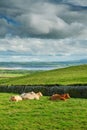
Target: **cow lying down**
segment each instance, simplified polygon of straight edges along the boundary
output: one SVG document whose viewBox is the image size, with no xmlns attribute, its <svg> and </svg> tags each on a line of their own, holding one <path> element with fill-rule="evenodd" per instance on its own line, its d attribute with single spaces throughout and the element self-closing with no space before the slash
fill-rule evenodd
<svg viewBox="0 0 87 130">
<path fill-rule="evenodd" d="M 16 101 L 17 102 L 22 100 L 22 97 L 18 95 L 14 95 L 16 96 L 11 96 L 10 101 Z"/>
<path fill-rule="evenodd" d="M 32 91 L 33 92 L 25 93 L 21 94 L 20 96 L 21 96 L 23 100 L 32 99 L 34 99 L 39 100 L 39 99 L 42 95 L 42 93 L 41 92 L 35 93 Z"/>
<path fill-rule="evenodd" d="M 67 101 L 65 100 L 70 98 L 70 95 L 67 93 L 65 94 L 53 94 L 50 98 L 50 100 L 60 100 Z"/>
<path fill-rule="evenodd" d="M 34 99 L 39 100 L 40 97 L 43 96 L 41 92 L 35 93 L 32 91 L 33 92 L 24 93 L 20 95 L 16 95 L 11 97 L 10 100 L 11 101 L 16 101 L 17 102 L 23 100 L 29 100 Z"/>
</svg>

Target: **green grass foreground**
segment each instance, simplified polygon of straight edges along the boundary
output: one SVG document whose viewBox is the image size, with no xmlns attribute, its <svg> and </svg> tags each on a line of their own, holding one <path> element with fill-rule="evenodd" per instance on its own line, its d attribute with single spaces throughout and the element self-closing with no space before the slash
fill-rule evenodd
<svg viewBox="0 0 87 130">
<path fill-rule="evenodd" d="M 66 101 L 51 101 L 50 102 L 49 97 L 44 96 L 39 100 L 28 100 L 17 102 L 13 102 L 9 101 L 10 96 L 14 94 L 2 93 L 0 93 L 0 130 L 86 130 L 87 128 L 87 116 L 86 118 L 87 112 L 87 99 L 71 98 Z"/>
<path fill-rule="evenodd" d="M 81 65 L 77 66 L 73 66 L 65 68 L 57 69 L 48 71 L 44 71 L 38 72 L 39 71 L 33 72 L 27 72 L 23 74 L 21 72 L 22 76 L 18 76 L 14 77 L 14 75 L 12 78 L 6 77 L 3 78 L 2 76 L 0 79 L 0 85 L 10 85 L 8 86 L 15 85 L 51 85 L 55 84 L 66 85 L 81 84 L 84 85 L 82 84 L 87 84 L 87 65 Z M 14 72 L 15 74 L 15 71 Z"/>
</svg>

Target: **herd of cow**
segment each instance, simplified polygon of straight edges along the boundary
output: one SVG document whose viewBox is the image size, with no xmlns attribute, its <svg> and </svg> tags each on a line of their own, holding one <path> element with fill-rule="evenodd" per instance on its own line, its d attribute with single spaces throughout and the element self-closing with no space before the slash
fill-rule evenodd
<svg viewBox="0 0 87 130">
<path fill-rule="evenodd" d="M 16 102 L 24 100 L 30 100 L 34 99 L 39 100 L 41 96 L 42 96 L 44 95 L 40 92 L 36 93 L 32 91 L 33 92 L 23 93 L 20 95 L 11 96 L 10 101 L 16 101 Z M 51 96 L 50 96 L 49 100 L 53 100 L 53 101 L 57 100 L 61 100 L 65 101 L 70 98 L 70 95 L 67 93 L 63 94 L 54 94 Z"/>
</svg>

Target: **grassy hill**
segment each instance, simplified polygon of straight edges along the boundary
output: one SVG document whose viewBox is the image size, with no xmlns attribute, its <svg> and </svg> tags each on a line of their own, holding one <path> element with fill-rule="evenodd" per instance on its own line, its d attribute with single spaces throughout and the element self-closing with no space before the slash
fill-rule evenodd
<svg viewBox="0 0 87 130">
<path fill-rule="evenodd" d="M 36 72 L 30 73 L 28 74 L 27 72 L 20 76 L 14 77 L 11 78 L 10 76 L 10 78 L 8 77 L 3 78 L 2 76 L 0 79 L 0 85 L 51 85 L 56 84 L 65 85 L 80 84 L 87 84 L 87 65 L 80 65 L 78 66 L 73 66 L 65 68 L 57 69 L 48 71 Z M 14 72 L 15 74 L 15 71 Z"/>
</svg>

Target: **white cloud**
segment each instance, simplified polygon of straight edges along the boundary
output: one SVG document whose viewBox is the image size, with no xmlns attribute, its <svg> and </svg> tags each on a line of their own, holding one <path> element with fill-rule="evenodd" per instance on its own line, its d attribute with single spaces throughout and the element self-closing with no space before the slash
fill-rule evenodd
<svg viewBox="0 0 87 130">
<path fill-rule="evenodd" d="M 53 58 L 54 56 L 54 59 L 52 60 L 59 59 L 63 60 L 71 58 L 73 59 L 73 55 L 77 57 L 77 59 L 80 54 L 80 58 L 82 54 L 82 56 L 86 56 L 87 54 L 87 40 L 81 40 L 71 39 L 73 38 L 69 39 L 62 39 L 58 40 L 52 39 L 46 39 L 30 38 L 22 38 L 16 37 L 14 38 L 10 38 L 0 39 L 0 44 L 1 46 L 0 51 L 1 51 L 0 55 L 2 55 L 6 52 L 7 52 L 5 56 L 7 55 L 9 57 L 9 56 L 14 60 L 21 59 L 21 56 L 24 61 L 29 60 L 27 61 L 32 60 L 36 60 L 38 61 L 45 58 L 47 60 L 47 56 L 49 56 Z M 8 51 L 12 53 L 12 54 L 8 55 L 9 54 Z M 14 53 L 11 52 L 13 51 Z M 31 60 L 30 58 L 31 55 Z M 44 58 L 42 58 L 43 56 Z"/>
</svg>

